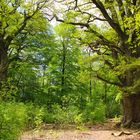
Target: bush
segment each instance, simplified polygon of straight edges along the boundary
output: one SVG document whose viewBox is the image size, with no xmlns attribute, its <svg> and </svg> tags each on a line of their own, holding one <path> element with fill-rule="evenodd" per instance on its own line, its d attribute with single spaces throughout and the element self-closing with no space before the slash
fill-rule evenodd
<svg viewBox="0 0 140 140">
<path fill-rule="evenodd" d="M 45 115 L 44 112 L 45 112 L 43 107 L 35 106 L 31 104 L 27 104 L 26 107 L 27 118 L 26 122 L 27 126 L 25 127 L 35 129 L 40 129 L 43 122 L 43 119 Z"/>
<path fill-rule="evenodd" d="M 44 116 L 44 121 L 47 123 L 64 124 L 72 124 L 76 123 L 75 120 L 75 119 L 78 115 L 79 114 L 79 110 L 78 108 L 74 106 L 70 106 L 66 108 L 61 108 L 61 106 L 56 104 L 57 105 L 53 105 L 50 112 L 49 113 L 46 109 L 45 118 Z"/>
<path fill-rule="evenodd" d="M 85 122 L 96 122 L 103 121 L 105 118 L 105 106 L 101 103 L 99 103 L 95 105 L 91 103 L 87 104 L 84 111 L 80 111 L 78 107 L 74 106 L 70 106 L 66 108 L 63 107 L 63 108 L 59 105 L 53 105 L 50 111 L 50 112 L 46 109 L 42 107 L 36 106 L 32 104 L 27 104 L 11 102 L 7 103 L 3 101 L 0 105 L 0 140 L 14 140 L 18 139 L 20 135 L 25 129 L 25 128 L 40 129 L 44 120 L 47 123 L 53 123 L 61 125 L 71 124 L 75 124 L 79 126 L 83 124 Z"/>
<path fill-rule="evenodd" d="M 27 104 L 19 103 L 10 102 L 8 103 L 4 102 L 0 104 L 0 140 L 14 140 L 18 139 L 22 132 L 27 128 L 29 128 L 40 129 L 41 125 L 42 125 L 44 113 L 44 109 L 39 107 L 36 107 L 31 104 Z"/>
<path fill-rule="evenodd" d="M 70 106 L 66 108 L 62 108 L 61 106 L 57 104 L 52 106 L 51 110 L 49 112 L 46 108 L 44 115 L 44 119 L 43 119 L 45 123 L 53 123 L 61 125 L 71 124 L 82 125 L 84 123 L 103 122 L 105 119 L 105 105 L 103 103 L 99 102 L 98 104 L 88 103 L 85 108 L 84 110 L 80 110 L 78 107 L 74 106 Z"/>
<path fill-rule="evenodd" d="M 15 103 L 1 103 L 0 106 L 0 139 L 3 140 L 14 140 L 18 138 L 25 127 L 26 117 L 27 119 L 26 112 L 26 108 L 24 104 L 20 103 L 19 104 Z"/>
<path fill-rule="evenodd" d="M 91 122 L 89 123 L 98 122 L 103 122 L 105 119 L 105 105 L 103 103 L 99 102 L 98 104 L 88 103 L 84 111 L 83 112 L 83 118 L 84 122 Z"/>
</svg>

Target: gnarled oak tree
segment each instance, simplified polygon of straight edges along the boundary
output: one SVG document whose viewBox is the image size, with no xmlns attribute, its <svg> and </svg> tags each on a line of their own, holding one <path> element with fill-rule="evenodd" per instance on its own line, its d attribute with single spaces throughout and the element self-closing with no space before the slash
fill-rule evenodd
<svg viewBox="0 0 140 140">
<path fill-rule="evenodd" d="M 129 126 L 133 123 L 137 123 L 140 122 L 140 61 L 140 4 L 140 0 L 70 0 L 64 1 L 66 0 L 60 0 L 55 1 L 55 5 L 61 7 L 61 12 L 57 7 L 54 15 L 57 21 L 63 22 L 67 24 L 71 24 L 81 28 L 80 34 L 76 36 L 80 41 L 84 42 L 84 44 L 90 46 L 93 52 L 99 55 L 104 62 L 104 66 L 109 69 L 109 72 L 111 72 L 114 78 L 110 79 L 106 79 L 103 74 L 97 73 L 97 77 L 102 80 L 111 84 L 115 84 L 117 86 L 121 89 L 123 93 L 122 97 L 123 113 L 123 118 L 122 122 L 125 126 Z M 57 11 L 57 10 L 59 10 L 59 15 Z"/>
</svg>

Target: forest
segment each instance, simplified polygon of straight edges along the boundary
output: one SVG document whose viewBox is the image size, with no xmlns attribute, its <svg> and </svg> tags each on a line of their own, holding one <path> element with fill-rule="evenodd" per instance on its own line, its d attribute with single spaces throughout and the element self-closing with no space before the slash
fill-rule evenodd
<svg viewBox="0 0 140 140">
<path fill-rule="evenodd" d="M 130 128 L 134 126 L 140 127 L 140 0 L 0 0 L 0 140 L 18 140 L 22 133 L 29 130 L 40 130 L 45 125 L 49 124 L 61 127 L 73 125 L 78 129 L 82 129 L 85 126 L 104 123 L 109 119 L 119 120 L 118 125 L 121 127 Z"/>
</svg>

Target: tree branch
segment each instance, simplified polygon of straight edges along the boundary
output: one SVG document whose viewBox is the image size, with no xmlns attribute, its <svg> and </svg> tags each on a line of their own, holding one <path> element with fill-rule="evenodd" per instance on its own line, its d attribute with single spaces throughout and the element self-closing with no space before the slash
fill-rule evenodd
<svg viewBox="0 0 140 140">
<path fill-rule="evenodd" d="M 111 42 L 108 40 L 104 40 L 104 37 L 101 41 L 100 39 L 95 41 L 90 44 L 92 48 L 92 46 L 98 46 L 99 44 L 102 45 L 108 46 L 109 49 L 113 51 L 117 51 L 118 53 L 125 54 L 125 52 L 120 48 L 116 45 L 114 44 L 116 43 Z"/>
<path fill-rule="evenodd" d="M 118 24 L 119 24 L 118 17 L 115 7 L 112 5 L 110 4 L 113 3 L 113 0 L 106 0 L 106 3 L 109 5 L 108 8 L 110 10 L 112 19 L 114 21 Z"/>
<path fill-rule="evenodd" d="M 122 31 L 121 27 L 112 19 L 111 18 L 108 14 L 103 4 L 100 0 L 98 0 L 98 3 L 97 0 L 92 0 L 93 4 L 97 5 L 96 6 L 101 12 L 105 18 L 106 20 L 107 18 L 107 20 L 110 25 L 118 34 L 121 38 L 122 40 L 123 38 L 123 40 L 127 38 L 126 34 Z"/>
<path fill-rule="evenodd" d="M 109 84 L 114 85 L 121 87 L 122 87 L 122 84 L 117 82 L 110 81 L 102 77 L 97 74 L 97 76 L 96 77 L 102 81 L 103 81 Z"/>
<path fill-rule="evenodd" d="M 26 26 L 28 21 L 41 9 L 42 9 L 45 4 L 47 1 L 48 0 L 43 1 L 45 2 L 41 2 L 37 3 L 37 7 L 36 7 L 35 11 L 33 11 L 32 15 L 27 15 L 25 11 L 24 12 L 24 18 L 23 22 L 22 22 L 20 27 L 13 33 L 13 35 L 6 36 L 8 37 L 5 39 L 6 45 L 6 47 L 8 47 L 13 39 L 24 30 Z M 43 5 L 40 5 L 41 4 Z"/>
<path fill-rule="evenodd" d="M 94 33 L 100 40 L 98 42 L 99 43 L 103 45 L 105 45 L 109 47 L 110 49 L 114 49 L 118 51 L 119 53 L 124 54 L 126 53 L 120 48 L 116 45 L 114 44 L 116 43 L 111 42 L 98 32 L 92 29 L 88 23 L 82 23 L 76 22 L 78 23 L 72 22 L 65 22 L 64 20 L 60 19 L 55 15 L 53 16 L 55 17 L 57 21 L 62 22 L 68 24 L 79 26 L 85 27 L 89 30 L 84 30 L 87 32 Z M 97 46 L 97 40 L 96 42 L 96 46 Z M 95 43 L 94 44 L 95 46 Z"/>
<path fill-rule="evenodd" d="M 122 0 L 116 0 L 118 4 L 119 10 L 120 11 L 122 20 L 124 20 L 125 12 L 123 5 L 123 4 Z"/>
<path fill-rule="evenodd" d="M 57 19 L 55 20 L 61 22 L 68 24 L 79 26 L 85 27 L 89 28 L 89 24 L 88 23 L 84 23 L 76 22 L 78 23 L 72 22 L 67 22 L 61 19 L 60 19 L 55 15 L 53 16 Z"/>
</svg>

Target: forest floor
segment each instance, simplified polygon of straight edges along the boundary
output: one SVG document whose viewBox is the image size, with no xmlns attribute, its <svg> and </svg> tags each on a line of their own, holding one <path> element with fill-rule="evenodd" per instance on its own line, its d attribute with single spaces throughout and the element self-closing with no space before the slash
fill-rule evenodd
<svg viewBox="0 0 140 140">
<path fill-rule="evenodd" d="M 101 124 L 97 124 L 89 127 L 88 125 L 88 129 L 78 130 L 77 130 L 74 128 L 66 129 L 54 126 L 46 125 L 43 130 L 37 131 L 33 131 L 25 132 L 22 136 L 20 140 L 140 140 L 140 130 L 128 129 L 119 129 L 114 127 L 114 121 L 110 121 L 110 120 L 105 123 Z"/>
</svg>

